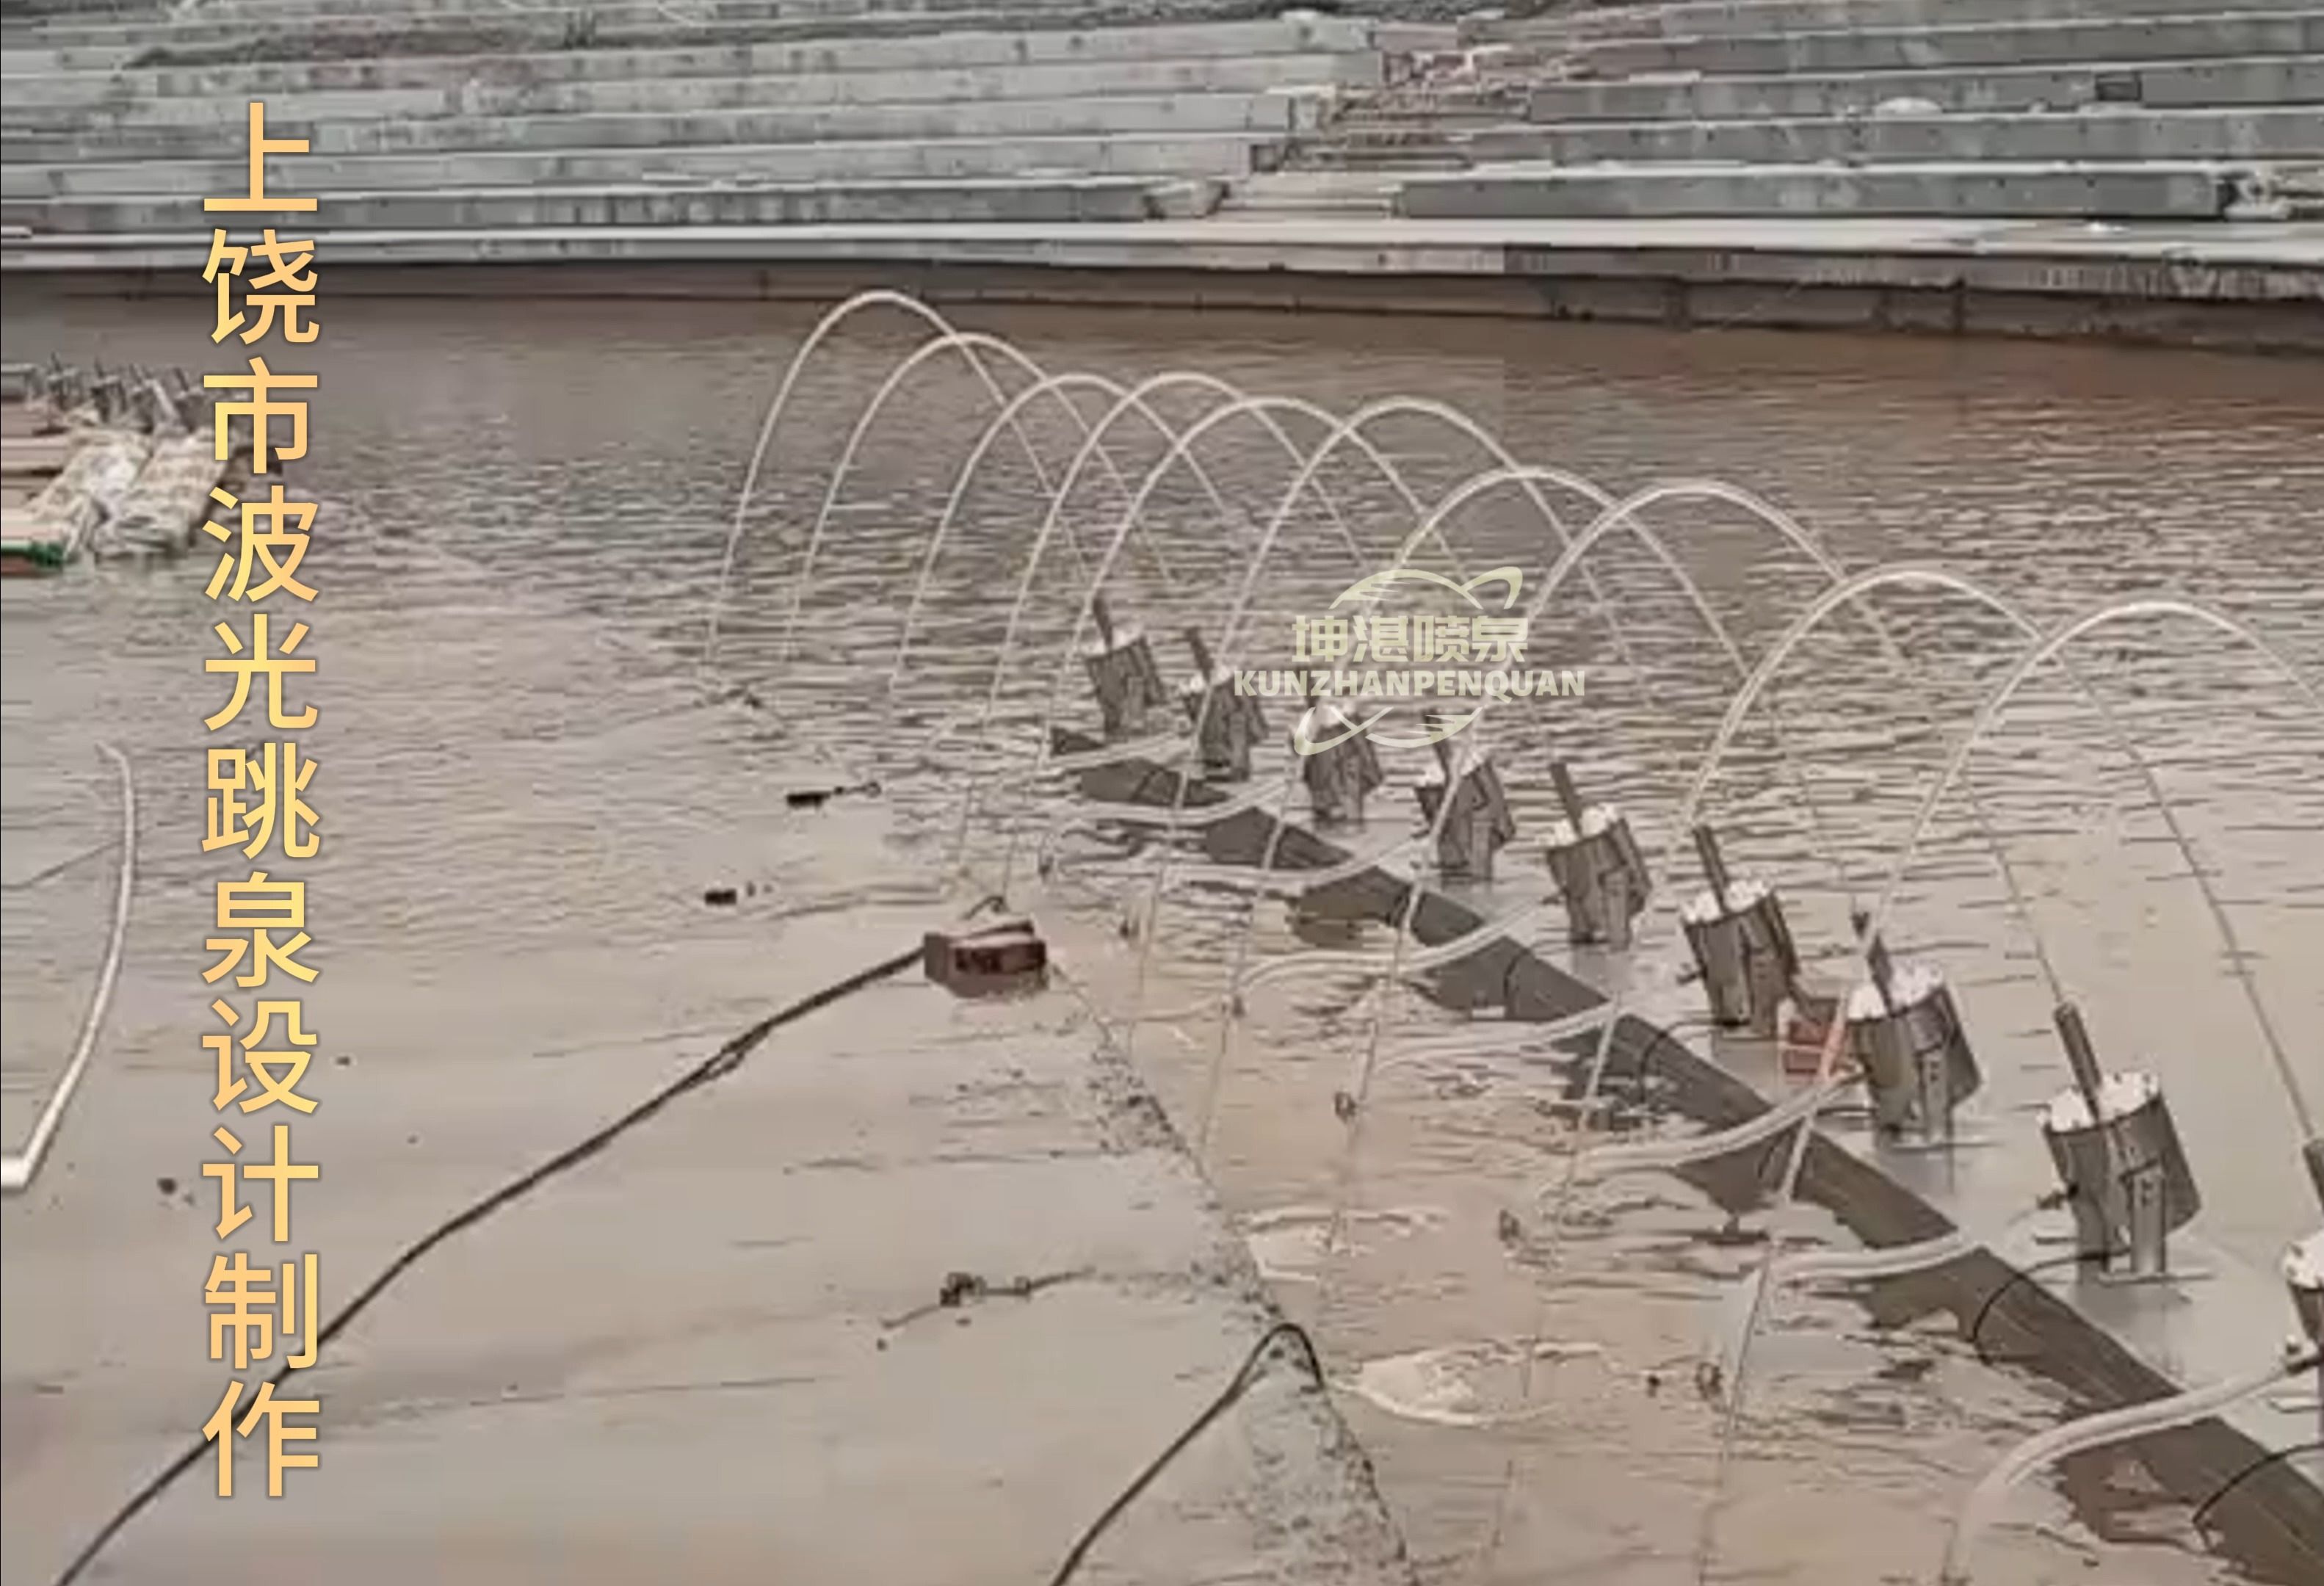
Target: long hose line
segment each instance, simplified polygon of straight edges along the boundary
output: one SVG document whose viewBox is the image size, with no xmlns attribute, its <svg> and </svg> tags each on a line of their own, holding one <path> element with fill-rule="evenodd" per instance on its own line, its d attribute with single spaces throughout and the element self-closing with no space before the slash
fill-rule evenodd
<svg viewBox="0 0 2324 1586">
<path fill-rule="evenodd" d="M 609 1124 L 459 1212 L 403 1250 L 318 1332 L 309 1348 L 317 1356 L 430 1250 L 531 1192 L 542 1184 L 599 1154 L 625 1133 L 650 1120 L 679 1097 L 733 1074 L 772 1032 L 921 962 L 924 949 L 917 945 L 857 972 L 776 1011 L 730 1039 L 715 1053 Z M 56 1586 L 73 1586 L 108 1545 L 136 1517 L 202 1459 L 209 1443 L 198 1438 L 140 1488 L 113 1515 L 58 1576 Z M 267 1380 L 279 1388 L 292 1369 L 286 1363 Z M 969 912 L 973 916 L 993 902 L 990 899 Z"/>
</svg>

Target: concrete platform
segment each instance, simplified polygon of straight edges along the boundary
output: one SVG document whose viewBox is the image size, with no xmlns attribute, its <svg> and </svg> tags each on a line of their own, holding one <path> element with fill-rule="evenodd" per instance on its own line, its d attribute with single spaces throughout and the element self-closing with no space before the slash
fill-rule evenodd
<svg viewBox="0 0 2324 1586">
<path fill-rule="evenodd" d="M 459 81 L 419 88 L 327 89 L 266 95 L 271 127 L 297 131 L 327 121 L 600 113 L 696 114 L 707 111 L 913 103 L 924 104 L 1212 93 L 1247 94 L 1322 85 L 1378 86 L 1384 78 L 1383 60 L 1376 51 L 1345 53 L 1175 59 L 810 74 L 784 78 L 777 87 L 761 75 L 650 77 L 549 83 Z M 246 101 L 226 97 L 145 98 L 117 89 L 90 99 L 83 88 L 40 96 L 10 90 L 7 125 L 31 133 L 84 134 L 100 147 L 106 129 L 115 124 L 226 127 L 246 124 Z"/>
<path fill-rule="evenodd" d="M 2228 56 L 2297 55 L 2324 52 L 2324 8 L 2296 11 L 2190 13 L 2175 16 L 2024 23 L 1991 22 L 1961 25 L 1738 35 L 1721 38 L 1620 41 L 1586 47 L 1579 63 L 1596 75 L 1611 78 L 1688 70 L 1711 75 L 1840 72 Z"/>
<path fill-rule="evenodd" d="M 635 184 L 702 185 L 715 182 L 867 184 L 895 180 L 933 180 L 1056 175 L 1171 175 L 1233 177 L 1246 174 L 1281 141 L 1247 133 L 1125 133 L 1111 134 L 795 143 L 774 144 L 346 156 L 313 159 L 299 164 L 300 191 L 316 195 L 337 214 L 343 194 Z M 0 165 L 0 201 L 101 199 L 143 195 L 184 201 L 235 188 L 247 168 L 235 161 L 182 161 Z"/>
<path fill-rule="evenodd" d="M 1218 202 L 1219 184 L 1192 180 L 1060 176 L 1048 178 L 825 182 L 742 187 L 616 185 L 580 188 L 501 188 L 335 193 L 329 198 L 330 213 L 342 226 L 483 232 L 513 227 L 763 226 L 959 222 L 1044 224 L 1125 221 L 1205 213 Z M 105 198 L 0 203 L 0 224 L 70 232 L 145 231 L 183 221 L 190 207 L 182 197 L 151 194 Z"/>
<path fill-rule="evenodd" d="M 1398 213 L 1418 218 L 1557 218 L 1791 215 L 2063 217 L 2100 219 L 2218 219 L 2235 197 L 2237 173 L 2234 166 L 2161 162 L 2114 167 L 1992 163 L 1839 167 L 1693 165 L 1563 168 L 1516 165 L 1408 179 L 1398 195 Z"/>
<path fill-rule="evenodd" d="M 1545 83 L 1532 89 L 1526 116 L 1535 122 L 1761 119 L 1868 114 L 1885 102 L 1900 98 L 1927 99 L 1951 112 L 1988 113 L 2069 108 L 2110 101 L 2168 107 L 2324 104 L 2324 54 L 2135 61 L 1788 76 L 1755 76 L 1670 81 Z"/>
<path fill-rule="evenodd" d="M 1515 41 L 1566 37 L 1580 39 L 1719 38 L 1785 32 L 1812 32 L 2191 15 L 2205 8 L 2190 0 L 1699 0 L 1674 5 L 1607 6 L 1548 16 L 1475 21 L 1463 29 L 1476 41 Z M 2316 0 L 2221 0 L 2218 9 L 2246 14 L 2312 10 Z"/>
<path fill-rule="evenodd" d="M 1030 67 L 1338 53 L 1371 48 L 1370 23 L 1345 19 L 1309 17 L 1291 20 L 1083 30 L 960 32 L 919 37 L 825 39 L 809 43 L 706 44 L 664 49 L 572 48 L 533 53 L 401 53 L 355 60 L 306 60 L 85 72 L 13 71 L 9 91 L 25 104 L 69 103 L 102 95 L 136 98 L 294 94 L 348 87 L 429 88 L 475 82 L 538 84 L 738 75 L 788 77 L 954 69 Z"/>
<path fill-rule="evenodd" d="M 573 34 L 576 15 L 571 8 L 533 4 L 353 12 L 341 4 L 258 10 L 206 0 L 189 14 L 158 13 L 135 20 L 8 20 L 0 23 L 0 41 L 58 51 L 79 66 L 100 66 L 107 57 L 125 60 L 157 47 L 190 60 L 226 60 L 294 38 L 313 53 L 358 53 L 392 35 L 421 52 L 456 53 L 485 38 L 504 41 L 508 47 L 557 48 Z M 1275 14 L 1260 0 L 892 0 L 868 9 L 861 0 L 789 0 L 747 6 L 699 5 L 685 0 L 620 0 L 589 8 L 589 41 L 596 46 L 624 46 L 678 39 L 744 41 L 846 32 L 903 34 L 982 25 L 1038 29 L 1248 20 Z"/>
<path fill-rule="evenodd" d="M 758 107 L 671 115 L 656 112 L 325 121 L 301 130 L 312 144 L 312 157 L 502 150 L 623 149 L 914 139 L 1246 132 L 1280 135 L 1314 127 L 1323 111 L 1322 94 L 1283 91 L 852 105 L 808 108 Z M 200 127 L 141 124 L 107 126 L 99 153 L 108 159 L 181 160 L 192 155 L 233 157 L 247 143 L 244 129 L 222 124 Z M 70 163 L 90 152 L 80 137 L 15 136 L 5 145 L 10 161 Z"/>
<path fill-rule="evenodd" d="M 1475 160 L 1489 161 L 1543 159 L 1568 165 L 1593 161 L 1733 161 L 1757 163 L 1832 161 L 2121 161 L 2231 158 L 2324 159 L 2324 106 L 2185 109 L 2108 106 L 2076 112 L 1881 117 L 1834 117 L 1516 125 L 1469 134 L 1462 145 Z"/>
<path fill-rule="evenodd" d="M 2324 223 L 2211 223 L 2107 226 L 1963 217 L 1433 221 L 1314 214 L 1221 213 L 1206 218 L 1124 224 L 530 227 L 491 232 L 338 230 L 328 234 L 337 290 L 399 294 L 829 300 L 869 286 L 890 285 L 932 300 L 1445 315 L 2084 338 L 2324 356 Z M 173 214 L 171 229 L 148 234 L 33 238 L 0 244 L 0 271 L 64 278 L 64 290 L 104 294 L 196 292 L 209 238 Z"/>
</svg>

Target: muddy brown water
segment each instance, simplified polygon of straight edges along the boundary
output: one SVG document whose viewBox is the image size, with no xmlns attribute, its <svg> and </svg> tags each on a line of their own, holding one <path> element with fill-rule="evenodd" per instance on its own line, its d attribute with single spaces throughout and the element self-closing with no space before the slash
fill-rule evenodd
<svg viewBox="0 0 2324 1586">
<path fill-rule="evenodd" d="M 641 998 L 635 954 L 685 954 L 707 885 L 744 885 L 741 918 L 910 898 L 945 872 L 963 778 L 1034 742 L 1053 687 L 1074 721 L 1092 713 L 1059 649 L 1120 510 L 1102 473 L 1084 480 L 1029 589 L 983 752 L 973 730 L 1045 500 L 1021 450 L 997 446 L 929 582 L 919 636 L 893 667 L 927 533 L 992 409 L 956 360 L 932 361 L 867 438 L 788 632 L 798 557 L 860 405 L 917 337 L 877 315 L 841 336 L 806 383 L 770 461 L 724 622 L 719 697 L 696 676 L 708 594 L 763 406 L 814 311 L 793 306 L 326 300 L 313 457 L 290 475 L 325 503 L 313 558 L 323 722 L 311 736 L 331 841 L 312 872 L 340 1022 L 473 1047 L 484 1065 L 588 1041 L 595 1006 Z M 1851 570 L 1910 558 L 1974 577 L 2046 627 L 2111 598 L 2168 590 L 2245 621 L 2311 679 L 2324 678 L 2324 385 L 2310 364 L 2122 350 L 1639 329 L 1008 309 L 958 314 L 1043 363 L 1134 381 L 1184 368 L 1343 411 L 1398 393 L 1457 405 L 1523 461 L 1573 470 L 1616 495 L 1665 479 L 1723 479 L 1788 512 Z M 1659 1178 L 1608 1187 L 1552 1255 L 1497 1232 L 1497 1215 L 1556 1159 L 1540 1056 L 1492 1029 L 1399 998 L 1358 1161 L 1329 1103 L 1370 1028 L 1359 976 L 1289 982 L 1257 1000 L 1222 1060 L 1206 1018 L 1141 1032 L 1139 1060 L 1179 1121 L 1209 1117 L 1204 1171 L 1346 1378 L 1343 1405 L 1427 1581 L 1690 1581 L 1719 1431 L 1688 1378 L 1722 1281 L 1757 1257 L 1692 1191 Z M 1948 800 L 1896 902 L 1898 948 L 1940 957 L 1966 1000 L 2000 1128 L 2066 1079 L 2047 1027 L 2054 972 L 2111 1061 L 2162 1073 L 2207 1198 L 2200 1236 L 2225 1259 L 2261 1265 L 2311 1222 L 2289 1108 L 2215 928 L 2144 788 L 2061 673 L 2038 677 L 1974 762 L 1975 801 Z M 90 569 L 5 589 L 5 827 L 11 882 L 106 839 L 115 818 L 91 735 L 112 737 L 144 768 L 145 880 L 109 1056 L 174 1063 L 201 1010 L 189 964 L 214 862 L 198 853 L 207 602 L 189 567 Z M 2052 1395 L 1930 1328 L 1880 1332 L 1847 1302 L 1812 1300 L 1784 1313 L 1732 1461 L 1712 1580 L 1924 1581 L 1953 1505 L 1986 1463 L 2060 1411 Z M 2324 1096 L 2324 730 L 2250 652 L 2191 622 L 2144 618 L 2107 627 L 2070 653 L 2146 756 L 2219 893 L 2295 1074 Z M 1914 590 L 1879 597 L 1907 670 L 1843 623 L 1806 643 L 1777 689 L 1783 735 L 1746 732 L 1711 793 L 1738 862 L 1781 877 L 1812 957 L 1844 941 L 1847 908 L 1877 894 L 1936 764 L 2015 651 L 2011 630 L 1962 600 Z M 1588 670 L 1583 698 L 1516 704 L 1489 725 L 1526 833 L 1555 813 L 1543 768 L 1554 745 L 1590 791 L 1630 811 L 1660 871 L 1696 886 L 1671 823 L 1737 677 L 1662 568 L 1620 538 L 1594 560 L 1604 606 L 1562 596 L 1534 633 L 1535 662 Z M 1172 475 L 1109 586 L 1116 611 L 1153 631 L 1174 673 L 1188 622 L 1212 641 L 1289 475 L 1263 431 L 1226 426 L 1198 453 L 1236 519 L 1225 535 L 1194 477 Z M 1987 1555 L 1994 1580 L 2233 1579 L 2127 1463 L 2029 1498 Z M 74 1028 L 104 931 L 108 860 L 5 895 L 6 1130 L 18 1141 Z M 1138 973 L 1115 926 L 1147 863 L 1070 830 L 1057 788 L 990 791 L 969 847 L 982 876 L 1052 832 L 1065 862 L 1040 896 L 1102 1007 L 1128 1009 Z M 1343 456 L 1319 475 L 1359 548 L 1308 497 L 1259 576 L 1244 664 L 1289 665 L 1291 623 L 1392 556 L 1410 512 L 1376 469 Z M 1752 659 L 1821 586 L 1804 559 L 1732 506 L 1691 502 L 1646 514 Z M 222 367 L 194 300 L 121 303 L 11 289 L 5 355 Z M 1239 893 L 1175 891 L 1147 969 L 1149 1009 L 1210 997 L 1246 915 Z M 1501 491 L 1446 523 L 1462 567 L 1546 571 L 1556 549 L 1520 495 Z M 769 858 L 753 837 L 782 788 L 873 781 L 883 815 Z M 1440 422 L 1405 412 L 1367 431 L 1426 503 L 1492 461 Z M 157 1122 L 149 1140 L 101 1148 L 110 1171 L 193 1176 L 192 1150 Z M 670 1031 L 718 1031 L 733 1006 L 682 975 L 657 1006 Z M 1544 1414 L 1462 1428 L 1379 1406 L 1512 1403 L 1519 1379 Z M 1029 411 L 1027 432 L 1054 480 L 1077 437 L 1054 410 Z M 1525 838 L 1486 912 L 1539 895 Z M 709 745 L 778 768 L 750 787 L 704 772 Z M 1126 424 L 1120 456 L 1133 481 L 1160 455 L 1152 432 Z M 1323 1257 L 1316 1215 L 1355 1205 L 1348 1251 Z M 1259 910 L 1261 956 L 1299 945 L 1272 904 Z M 2015 905 L 1979 828 L 1998 835 L 2042 945 Z M 2270 1348 L 2289 1312 L 2218 1321 Z M 1543 493 L 1569 528 L 1589 521 L 1585 500 L 1556 484 Z M 552 966 L 511 986 L 488 972 L 495 954 Z M 1379 842 L 1405 829 L 1396 785 L 1371 823 Z M 1178 423 L 1203 407 L 1184 388 L 1155 400 Z M 61 1158 L 100 1153 L 67 1122 Z"/>
</svg>

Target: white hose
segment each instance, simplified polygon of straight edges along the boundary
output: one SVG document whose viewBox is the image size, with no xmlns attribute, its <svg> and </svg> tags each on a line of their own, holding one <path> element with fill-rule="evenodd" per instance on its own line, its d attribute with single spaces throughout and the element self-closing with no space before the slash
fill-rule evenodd
<svg viewBox="0 0 2324 1586">
<path fill-rule="evenodd" d="M 1674 1139 L 1600 1148 L 1582 1153 L 1577 1166 L 1582 1175 L 1594 1178 L 1628 1171 L 1665 1169 L 1712 1159 L 1773 1138 L 1793 1125 L 1810 1120 L 1823 1102 L 1853 1081 L 1844 1077 L 1803 1092 L 1729 1130 Z"/>
<path fill-rule="evenodd" d="M 134 884 L 136 815 L 134 781 L 127 758 L 110 743 L 99 742 L 96 748 L 115 764 L 122 793 L 123 830 L 115 910 L 111 936 L 75 1048 L 57 1085 L 32 1130 L 23 1152 L 0 1158 L 0 1193 L 17 1194 L 28 1188 L 42 1164 L 95 1049 L 97 1036 L 111 999 L 124 950 Z"/>
<path fill-rule="evenodd" d="M 1996 1508 L 2017 1484 L 2034 1471 L 2089 1449 L 2195 1423 L 2301 1370 L 2314 1369 L 2319 1357 L 2311 1351 L 2306 1356 L 2279 1361 L 2247 1375 L 2170 1397 L 2089 1416 L 2050 1430 L 2024 1442 L 2002 1460 L 1973 1489 L 1955 1518 L 1940 1578 L 1944 1586 L 1969 1586 L 1967 1562 L 1969 1550 L 1992 1520 Z"/>
</svg>

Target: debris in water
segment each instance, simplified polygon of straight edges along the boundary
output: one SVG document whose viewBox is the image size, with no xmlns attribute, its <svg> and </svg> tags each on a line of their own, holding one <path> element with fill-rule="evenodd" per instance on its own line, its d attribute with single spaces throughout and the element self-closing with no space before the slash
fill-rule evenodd
<svg viewBox="0 0 2324 1586">
<path fill-rule="evenodd" d="M 787 804 L 793 808 L 819 808 L 831 798 L 855 794 L 876 797 L 881 791 L 880 784 L 874 779 L 861 784 L 825 788 L 796 790 L 786 794 Z"/>
<path fill-rule="evenodd" d="M 157 1185 L 160 1194 L 165 1197 L 172 1196 L 177 1191 L 177 1182 L 173 1176 L 163 1176 L 157 1178 Z"/>
<path fill-rule="evenodd" d="M 996 1297 L 1029 1298 L 1044 1289 L 1093 1275 L 1094 1268 L 1084 1268 L 1028 1277 L 1020 1277 L 996 1284 L 977 1274 L 956 1270 L 947 1274 L 940 1286 L 936 1300 L 882 1323 L 883 1327 L 893 1330 L 941 1310 L 960 1310 L 973 1301 Z"/>
<path fill-rule="evenodd" d="M 976 931 L 958 934 L 930 932 L 923 939 L 923 971 L 928 980 L 963 997 L 1009 994 L 1042 989 L 1047 984 L 1047 963 L 1046 944 L 1028 919 L 1003 921 Z"/>
<path fill-rule="evenodd" d="M 1334 1113 L 1343 1122 L 1352 1121 L 1358 1109 L 1358 1104 L 1354 1097 L 1345 1091 L 1334 1091 L 1333 1103 Z"/>
</svg>

